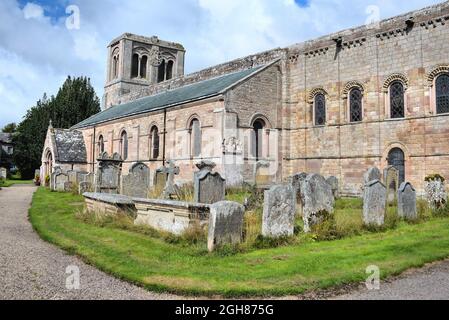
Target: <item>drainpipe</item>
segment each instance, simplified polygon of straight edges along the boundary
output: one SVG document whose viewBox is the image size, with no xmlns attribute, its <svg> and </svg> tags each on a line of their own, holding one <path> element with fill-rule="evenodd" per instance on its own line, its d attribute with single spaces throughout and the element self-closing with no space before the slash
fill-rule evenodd
<svg viewBox="0 0 449 320">
<path fill-rule="evenodd" d="M 93 140 L 92 151 L 92 173 L 96 172 L 95 171 L 95 152 L 96 136 L 96 126 L 94 126 Z"/>
<path fill-rule="evenodd" d="M 165 165 L 166 159 L 166 144 L 167 124 L 167 110 L 165 107 L 164 112 L 164 124 L 163 147 L 163 161 L 162 165 Z"/>
</svg>

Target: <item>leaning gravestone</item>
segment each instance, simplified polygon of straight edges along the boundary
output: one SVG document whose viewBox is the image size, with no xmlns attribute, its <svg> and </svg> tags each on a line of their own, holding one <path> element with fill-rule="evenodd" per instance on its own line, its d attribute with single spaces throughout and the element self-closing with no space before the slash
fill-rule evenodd
<svg viewBox="0 0 449 320">
<path fill-rule="evenodd" d="M 160 167 L 162 168 L 158 168 L 155 172 L 153 180 L 153 186 L 156 191 L 161 192 L 165 187 L 168 177 L 168 168 L 166 167 Z"/>
<path fill-rule="evenodd" d="M 240 243 L 242 239 L 243 225 L 243 221 L 245 209 L 244 206 L 234 202 L 226 201 L 221 201 L 210 206 L 209 226 L 208 237 L 208 249 L 211 253 L 217 245 L 234 244 Z"/>
<path fill-rule="evenodd" d="M 416 191 L 410 183 L 405 182 L 401 184 L 398 193 L 398 216 L 407 220 L 414 220 L 418 219 L 417 210 Z"/>
<path fill-rule="evenodd" d="M 295 190 L 291 185 L 278 185 L 273 187 L 269 190 L 265 191 L 264 200 L 262 234 L 264 237 L 277 238 L 285 236 L 292 236 L 294 233 L 294 229 L 296 209 Z"/>
<path fill-rule="evenodd" d="M 388 203 L 386 204 L 394 202 L 397 198 L 397 194 L 399 187 L 399 171 L 393 166 L 388 166 L 384 171 L 384 179 L 385 185 L 387 188 L 387 199 Z"/>
<path fill-rule="evenodd" d="M 149 193 L 150 185 L 150 171 L 148 167 L 144 164 L 139 162 L 133 165 L 129 171 L 129 175 L 122 177 L 122 194 L 132 197 L 141 198 L 147 198 Z"/>
<path fill-rule="evenodd" d="M 312 227 L 324 221 L 325 218 L 333 214 L 334 210 L 335 201 L 331 186 L 326 181 L 321 175 L 315 174 L 310 174 L 306 179 L 301 186 L 302 186 L 301 193 L 301 199 L 304 224 L 304 232 L 311 232 Z"/>
<path fill-rule="evenodd" d="M 111 157 L 110 158 L 106 152 L 103 152 L 98 159 L 98 167 L 96 177 L 96 184 L 95 188 L 97 193 L 103 193 L 118 194 L 120 189 L 120 183 L 121 169 L 123 161 L 118 153 L 114 153 Z"/>
<path fill-rule="evenodd" d="M 57 172 L 59 173 L 55 173 L 54 178 L 54 182 L 55 188 L 54 190 L 62 192 L 68 191 L 66 189 L 66 183 L 69 182 L 69 176 L 61 172 Z"/>
<path fill-rule="evenodd" d="M 329 185 L 331 186 L 332 192 L 334 196 L 335 199 L 338 199 L 339 197 L 339 183 L 338 179 L 334 176 L 331 176 L 326 180 Z"/>
<path fill-rule="evenodd" d="M 370 181 L 379 180 L 379 181 L 382 179 L 380 170 L 376 167 L 371 167 L 371 168 L 367 170 L 367 171 L 364 175 L 364 185 L 368 184 Z"/>
<path fill-rule="evenodd" d="M 218 172 L 212 172 L 213 168 L 216 166 L 215 163 L 208 161 L 203 161 L 199 163 L 198 162 L 197 167 L 200 171 L 194 173 L 194 201 L 198 203 L 211 204 L 225 200 L 225 181 Z"/>
<path fill-rule="evenodd" d="M 370 226 L 370 225 L 381 226 L 384 224 L 386 210 L 386 206 L 387 192 L 386 187 L 378 180 L 374 180 L 365 185 L 363 203 L 363 221 L 365 225 Z"/>
</svg>

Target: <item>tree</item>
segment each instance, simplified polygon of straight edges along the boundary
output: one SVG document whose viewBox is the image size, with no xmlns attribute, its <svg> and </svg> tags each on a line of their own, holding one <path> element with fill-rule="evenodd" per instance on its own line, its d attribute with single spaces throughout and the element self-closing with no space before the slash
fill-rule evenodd
<svg viewBox="0 0 449 320">
<path fill-rule="evenodd" d="M 13 137 L 14 149 L 14 161 L 24 179 L 33 178 L 35 169 L 39 168 L 41 164 L 41 157 L 45 141 L 48 126 L 51 119 L 55 128 L 69 128 L 94 114 L 100 112 L 100 101 L 90 83 L 89 79 L 84 77 L 72 78 L 69 76 L 60 89 L 56 97 L 52 96 L 48 99 L 46 94 L 28 111 L 23 120 L 17 127 L 16 133 Z"/>
<path fill-rule="evenodd" d="M 6 125 L 2 130 L 3 133 L 14 133 L 16 131 L 17 127 L 16 123 L 10 123 Z"/>
</svg>

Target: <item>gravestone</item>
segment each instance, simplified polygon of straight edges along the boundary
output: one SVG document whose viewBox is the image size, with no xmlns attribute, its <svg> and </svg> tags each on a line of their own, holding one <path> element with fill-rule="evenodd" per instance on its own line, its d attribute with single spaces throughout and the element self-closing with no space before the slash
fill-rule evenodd
<svg viewBox="0 0 449 320">
<path fill-rule="evenodd" d="M 289 178 L 289 182 L 295 190 L 297 194 L 297 201 L 300 201 L 300 196 L 301 184 L 304 182 L 308 175 L 308 174 L 303 172 L 294 175 Z"/>
<path fill-rule="evenodd" d="M 155 172 L 153 180 L 153 187 L 156 191 L 161 192 L 162 192 L 165 187 L 168 177 L 168 168 L 164 167 L 160 167 L 162 168 L 158 168 Z"/>
<path fill-rule="evenodd" d="M 1 167 L 0 170 L 0 178 L 2 179 L 6 179 L 7 177 L 7 169 L 3 167 Z"/>
<path fill-rule="evenodd" d="M 325 178 L 318 174 L 310 174 L 301 185 L 301 193 L 300 191 L 304 225 L 304 232 L 310 232 L 314 226 L 323 222 L 326 217 L 333 214 L 334 210 L 335 201 L 331 186 L 327 182 Z"/>
<path fill-rule="evenodd" d="M 179 191 L 174 181 L 175 177 L 175 175 L 179 175 L 180 171 L 179 167 L 175 166 L 175 165 L 174 161 L 170 160 L 166 162 L 168 166 L 167 171 L 168 176 L 167 179 L 164 189 L 163 194 L 163 198 L 166 199 L 172 199 L 175 195 L 175 197 L 179 197 Z"/>
<path fill-rule="evenodd" d="M 85 181 L 85 177 L 89 174 L 86 172 L 80 171 L 76 171 L 70 170 L 72 171 L 67 171 L 67 175 L 69 176 L 69 181 L 75 184 L 79 184 L 80 182 Z"/>
<path fill-rule="evenodd" d="M 93 187 L 94 183 L 94 179 L 95 175 L 92 173 L 88 173 L 88 174 L 83 176 L 81 182 L 89 182 Z"/>
<path fill-rule="evenodd" d="M 374 180 L 365 185 L 363 203 L 363 221 L 365 225 L 382 226 L 384 223 L 386 211 L 387 190 L 384 184 L 379 180 Z"/>
<path fill-rule="evenodd" d="M 139 162 L 133 165 L 129 171 L 128 175 L 122 177 L 122 194 L 132 197 L 141 198 L 147 198 L 149 193 L 150 185 L 150 171 L 148 167 L 144 164 Z"/>
<path fill-rule="evenodd" d="M 200 171 L 194 173 L 194 201 L 198 203 L 211 204 L 225 200 L 225 181 L 218 172 L 212 172 L 213 168 L 216 166 L 215 163 L 208 161 L 202 161 L 196 165 Z"/>
<path fill-rule="evenodd" d="M 265 191 L 264 200 L 262 234 L 264 237 L 277 238 L 285 236 L 293 236 L 294 231 L 296 208 L 295 190 L 291 185 L 287 184 L 288 185 L 276 185 Z"/>
<path fill-rule="evenodd" d="M 54 174 L 54 190 L 62 192 L 65 192 L 66 190 L 66 182 L 69 182 L 69 176 L 61 172 L 58 172 Z"/>
<path fill-rule="evenodd" d="M 385 185 L 387 188 L 387 199 L 388 203 L 391 203 L 397 200 L 397 194 L 399 187 L 399 171 L 393 166 L 388 166 L 384 171 L 384 179 Z"/>
<path fill-rule="evenodd" d="M 95 190 L 99 193 L 103 193 L 118 194 L 120 189 L 120 183 L 121 169 L 123 161 L 120 155 L 116 153 L 109 157 L 107 153 L 103 152 L 98 159 L 98 167 L 96 177 L 96 181 Z"/>
<path fill-rule="evenodd" d="M 50 175 L 50 189 L 54 191 L 56 191 L 56 187 L 55 178 L 57 174 L 63 173 L 62 169 L 58 166 L 56 167 L 54 167 L 53 171 Z"/>
<path fill-rule="evenodd" d="M 416 191 L 410 183 L 406 182 L 401 184 L 398 193 L 398 213 L 399 217 L 408 220 L 414 220 L 418 219 L 417 210 Z"/>
<path fill-rule="evenodd" d="M 331 176 L 326 180 L 327 182 L 331 187 L 334 198 L 337 199 L 339 198 L 339 183 L 338 179 L 334 176 Z"/>
<path fill-rule="evenodd" d="M 70 181 L 68 181 L 64 183 L 64 190 L 62 191 L 66 192 L 70 192 L 73 189 L 74 183 Z"/>
<path fill-rule="evenodd" d="M 254 164 L 253 175 L 253 181 L 255 186 L 263 186 L 267 185 L 271 183 L 271 178 L 272 178 L 269 173 L 270 163 L 271 162 L 265 161 L 258 161 Z"/>
<path fill-rule="evenodd" d="M 446 191 L 445 184 L 444 182 L 438 179 L 434 180 L 433 180 L 426 182 L 425 189 L 425 196 L 427 201 L 432 209 L 437 209 L 442 207 L 447 202 L 448 196 Z"/>
<path fill-rule="evenodd" d="M 79 194 L 82 195 L 87 192 L 92 192 L 93 188 L 92 187 L 92 183 L 85 181 L 79 183 Z"/>
<path fill-rule="evenodd" d="M 243 223 L 245 207 L 237 203 L 228 201 L 221 201 L 210 206 L 210 208 L 208 238 L 208 249 L 211 253 L 216 246 L 228 244 L 237 244 L 242 241 Z"/>
<path fill-rule="evenodd" d="M 367 171 L 364 175 L 364 185 L 368 184 L 371 181 L 378 180 L 380 181 L 382 177 L 381 178 L 381 173 L 379 169 L 376 167 L 371 167 L 371 168 L 367 170 Z"/>
</svg>

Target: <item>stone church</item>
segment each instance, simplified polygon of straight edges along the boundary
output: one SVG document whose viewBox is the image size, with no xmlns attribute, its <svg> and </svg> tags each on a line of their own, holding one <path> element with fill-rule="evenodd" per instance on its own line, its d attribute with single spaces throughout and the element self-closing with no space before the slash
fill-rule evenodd
<svg viewBox="0 0 449 320">
<path fill-rule="evenodd" d="M 427 175 L 437 173 L 449 178 L 449 2 L 440 4 L 369 25 L 346 30 L 285 48 L 279 48 L 222 64 L 184 76 L 185 48 L 179 44 L 131 34 L 123 34 L 109 44 L 103 111 L 67 130 L 49 128 L 42 158 L 41 175 L 48 175 L 57 167 L 68 170 L 96 171 L 97 159 L 102 152 L 120 154 L 123 160 L 122 171 L 126 173 L 137 161 L 146 164 L 152 174 L 168 160 L 173 160 L 180 168 L 179 183 L 191 182 L 196 163 L 202 160 L 213 160 L 229 186 L 252 180 L 254 164 L 262 160 L 270 164 L 266 171 L 267 182 L 279 182 L 298 172 L 320 173 L 325 176 L 336 176 L 340 181 L 341 194 L 356 195 L 361 193 L 364 172 L 373 165 L 382 169 L 392 164 L 400 170 L 400 179 L 409 181 L 421 192 Z"/>
</svg>

